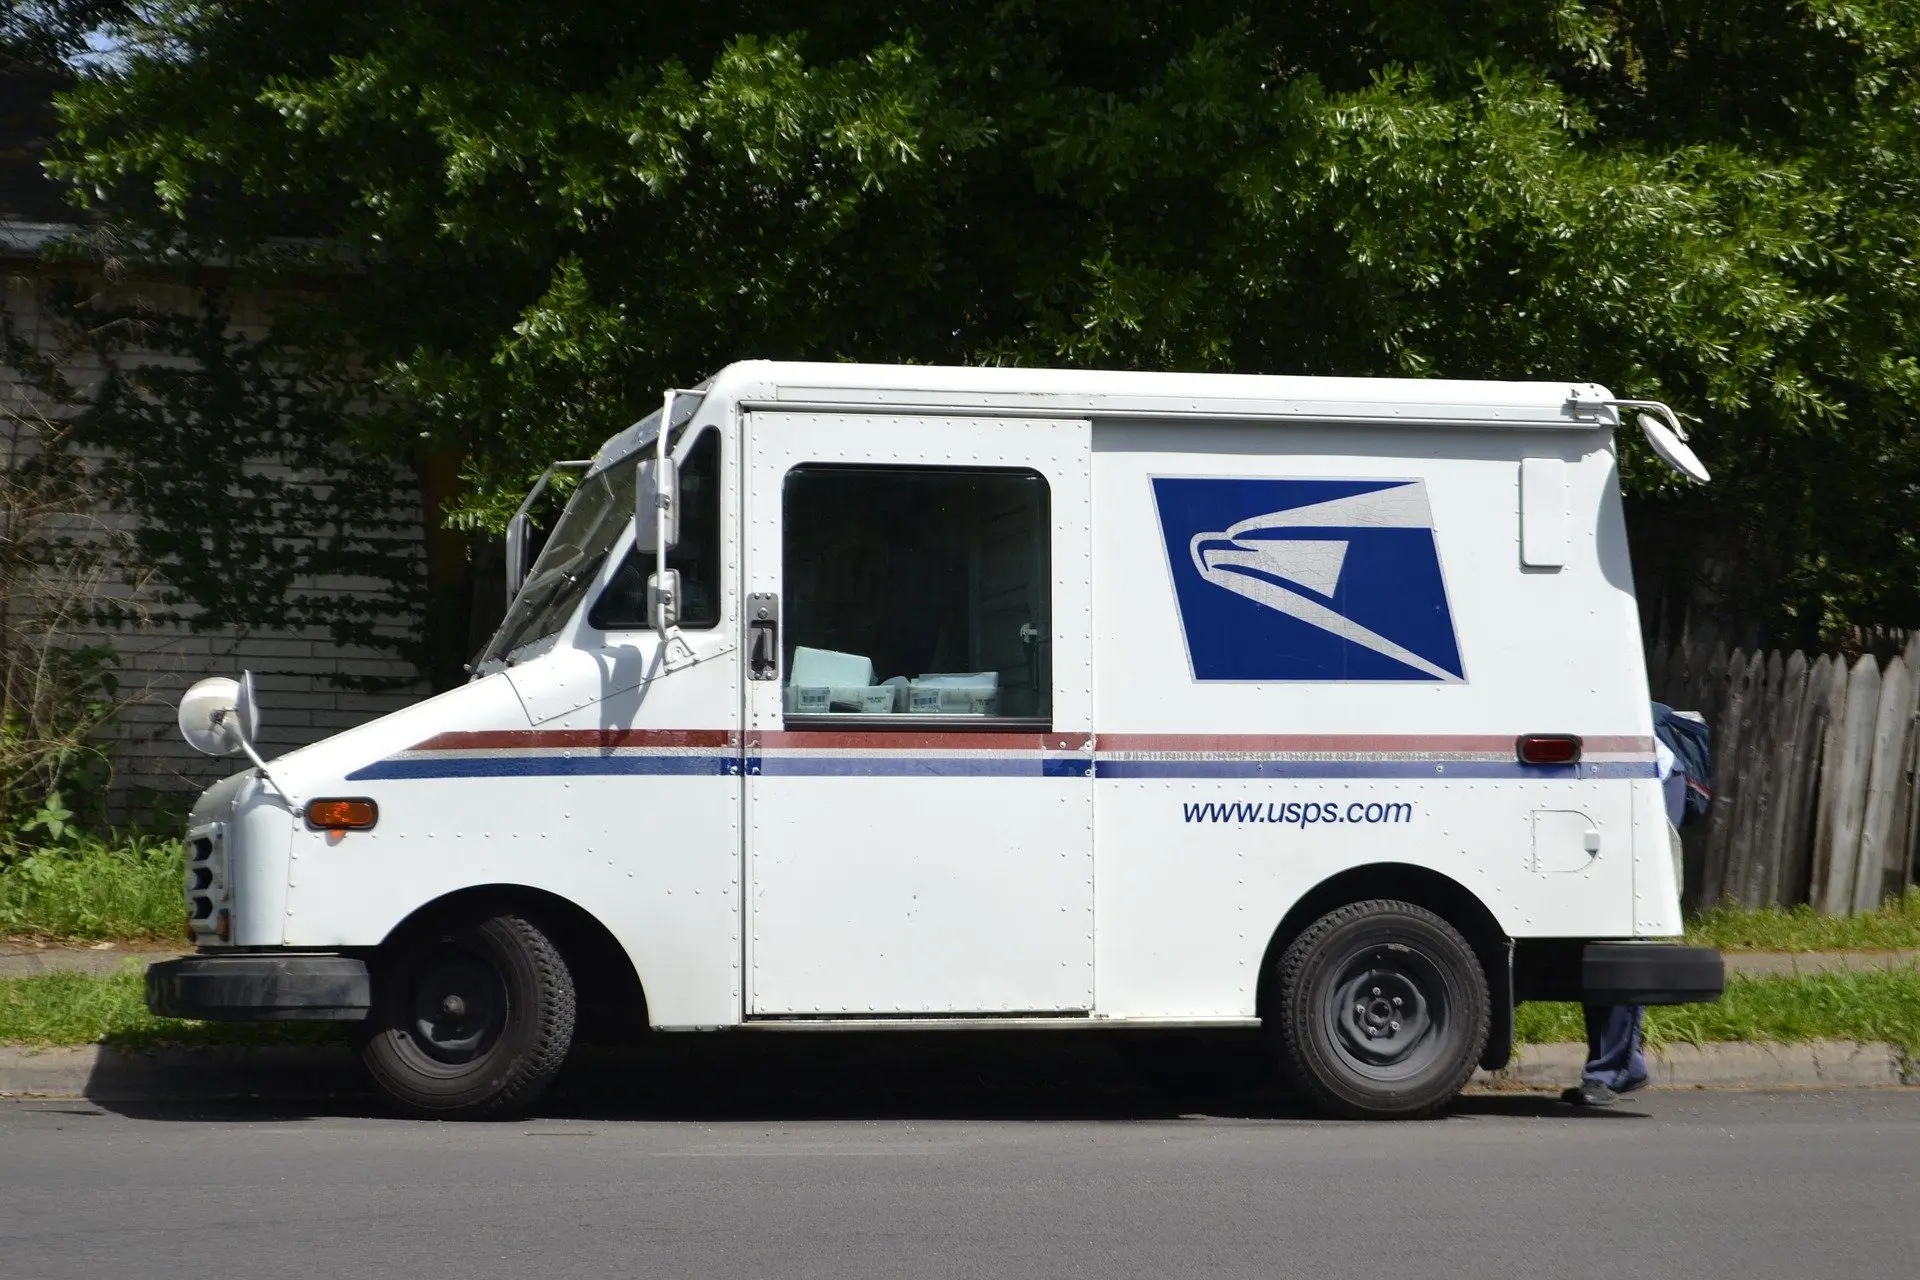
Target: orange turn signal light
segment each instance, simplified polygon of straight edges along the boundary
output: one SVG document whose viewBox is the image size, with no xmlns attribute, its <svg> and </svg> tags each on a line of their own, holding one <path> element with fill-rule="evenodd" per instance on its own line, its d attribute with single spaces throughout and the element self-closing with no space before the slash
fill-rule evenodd
<svg viewBox="0 0 1920 1280">
<path fill-rule="evenodd" d="M 312 799 L 305 808 L 306 821 L 311 830 L 340 831 L 372 828 L 377 821 L 378 811 L 374 800 L 363 798 Z"/>
</svg>

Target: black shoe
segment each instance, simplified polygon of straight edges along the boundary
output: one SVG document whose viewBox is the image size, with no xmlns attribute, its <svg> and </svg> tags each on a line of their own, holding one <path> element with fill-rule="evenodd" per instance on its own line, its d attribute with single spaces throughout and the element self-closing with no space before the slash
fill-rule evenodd
<svg viewBox="0 0 1920 1280">
<path fill-rule="evenodd" d="M 1644 1075 L 1625 1083 L 1613 1091 L 1618 1094 L 1625 1094 L 1635 1092 L 1645 1088 L 1650 1083 L 1650 1075 Z"/>
<path fill-rule="evenodd" d="M 1580 1085 L 1566 1089 L 1561 1095 L 1562 1101 L 1577 1107 L 1604 1107 L 1612 1105 L 1617 1099 L 1618 1095 L 1615 1091 L 1604 1083 L 1596 1080 L 1584 1080 Z"/>
</svg>

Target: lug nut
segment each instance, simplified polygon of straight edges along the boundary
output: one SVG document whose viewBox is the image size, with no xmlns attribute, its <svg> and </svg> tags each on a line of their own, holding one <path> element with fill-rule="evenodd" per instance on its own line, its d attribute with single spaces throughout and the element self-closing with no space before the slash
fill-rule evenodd
<svg viewBox="0 0 1920 1280">
<path fill-rule="evenodd" d="M 1401 1024 L 1397 1021 L 1394 1021 L 1389 1024 L 1390 1031 L 1399 1032 Z"/>
</svg>

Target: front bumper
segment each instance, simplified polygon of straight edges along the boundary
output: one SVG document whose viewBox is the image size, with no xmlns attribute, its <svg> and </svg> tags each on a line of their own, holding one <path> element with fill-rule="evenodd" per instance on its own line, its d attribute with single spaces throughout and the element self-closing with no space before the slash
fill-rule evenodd
<svg viewBox="0 0 1920 1280">
<path fill-rule="evenodd" d="M 1725 986 L 1725 967 L 1720 953 L 1716 949 L 1669 944 L 1607 942 L 1586 944 L 1581 957 L 1581 1000 L 1591 1005 L 1643 1005 L 1705 1003 L 1719 1001 Z"/>
<path fill-rule="evenodd" d="M 146 1004 L 155 1015 L 213 1021 L 359 1021 L 365 1018 L 371 1005 L 370 977 L 364 960 L 328 954 L 256 954 L 196 956 L 155 963 L 146 970 Z"/>
</svg>

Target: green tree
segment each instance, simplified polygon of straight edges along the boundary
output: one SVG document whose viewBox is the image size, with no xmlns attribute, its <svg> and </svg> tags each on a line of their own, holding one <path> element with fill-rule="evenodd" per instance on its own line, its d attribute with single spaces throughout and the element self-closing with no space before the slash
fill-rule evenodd
<svg viewBox="0 0 1920 1280">
<path fill-rule="evenodd" d="M 427 448 L 465 468 L 447 517 L 492 528 L 543 460 L 577 451 L 657 404 L 658 389 L 747 356 L 1471 377 L 1591 378 L 1681 407 L 1718 475 L 1711 490 L 1684 493 L 1630 443 L 1626 467 L 1642 544 L 1681 563 L 1714 564 L 1714 607 L 1798 640 L 1857 621 L 1920 625 L 1920 550 L 1908 525 L 1920 472 L 1917 442 L 1920 189 L 1920 9 L 1909 0 L 1547 0 L 1315 0 L 1272 6 L 1210 0 L 840 4 L 385 0 L 353 5 L 153 0 L 118 22 L 125 52 L 64 94 L 59 174 L 159 250 L 227 256 L 282 281 L 325 281 L 291 322 L 308 343 L 352 352 L 396 407 L 353 424 L 372 449 Z"/>
</svg>

